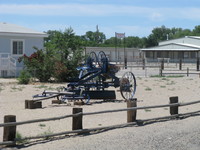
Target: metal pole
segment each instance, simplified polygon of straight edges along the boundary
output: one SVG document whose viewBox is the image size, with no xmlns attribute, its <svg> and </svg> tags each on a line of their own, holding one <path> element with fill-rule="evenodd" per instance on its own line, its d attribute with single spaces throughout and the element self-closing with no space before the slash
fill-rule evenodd
<svg viewBox="0 0 200 150">
<path fill-rule="evenodd" d="M 124 34 L 124 45 L 123 43 L 124 47 L 124 61 L 125 69 L 127 69 L 127 58 L 125 48 L 125 32 Z"/>
<path fill-rule="evenodd" d="M 115 61 L 117 65 L 117 42 L 116 31 L 115 33 Z"/>
</svg>

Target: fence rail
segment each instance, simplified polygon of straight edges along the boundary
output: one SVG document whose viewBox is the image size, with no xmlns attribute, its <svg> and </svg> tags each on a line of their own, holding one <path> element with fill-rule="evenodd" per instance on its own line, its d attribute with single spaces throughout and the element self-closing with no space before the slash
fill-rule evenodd
<svg viewBox="0 0 200 150">
<path fill-rule="evenodd" d="M 82 116 L 93 115 L 101 114 L 106 113 L 111 113 L 116 112 L 127 111 L 127 116 L 131 114 L 132 114 L 132 118 L 136 117 L 136 110 L 144 109 L 161 108 L 166 107 L 170 107 L 170 116 L 159 117 L 155 118 L 140 120 L 140 122 L 146 122 L 154 120 L 158 120 L 162 119 L 173 118 L 186 115 L 190 115 L 196 113 L 200 113 L 200 110 L 198 111 L 183 114 L 179 114 L 178 111 L 178 107 L 196 104 L 200 102 L 200 100 L 191 102 L 183 103 L 178 103 L 178 97 L 170 97 L 170 104 L 160 105 L 149 106 L 137 107 L 131 107 L 127 105 L 130 108 L 122 109 L 108 110 L 95 112 L 91 112 L 83 113 L 82 110 L 74 113 L 74 109 L 83 109 L 81 108 L 73 108 L 73 114 L 56 117 L 39 119 L 25 121 L 17 122 L 12 122 L 4 123 L 0 124 L 0 127 L 4 127 L 4 131 L 5 133 L 5 128 L 11 127 L 15 127 L 19 125 L 28 124 L 32 123 L 48 121 L 57 120 L 63 119 L 71 117 L 76 120 L 75 124 L 81 124 L 80 127 L 73 129 L 73 131 L 68 131 L 57 133 L 46 135 L 27 137 L 23 138 L 25 139 L 19 139 L 22 140 L 32 139 L 45 138 L 69 134 L 75 134 L 86 133 L 98 130 L 106 130 L 110 129 L 123 127 L 133 125 L 137 125 L 138 122 L 134 119 L 133 119 L 127 123 L 123 124 L 95 128 L 87 129 L 82 129 Z M 15 143 L 15 142 L 19 140 L 15 138 L 11 141 L 7 140 L 9 141 L 0 142 L 0 145 L 11 145 Z M 136 103 L 137 98 L 133 100 L 128 100 L 127 103 Z M 5 138 L 6 137 L 2 138 L 5 139 Z"/>
</svg>

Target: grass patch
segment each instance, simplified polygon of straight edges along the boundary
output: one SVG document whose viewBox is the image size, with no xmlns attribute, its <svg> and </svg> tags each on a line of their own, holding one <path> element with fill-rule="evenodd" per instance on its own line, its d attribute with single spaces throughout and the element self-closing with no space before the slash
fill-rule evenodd
<svg viewBox="0 0 200 150">
<path fill-rule="evenodd" d="M 165 77 L 160 80 L 169 81 L 169 79 Z"/>
<path fill-rule="evenodd" d="M 181 78 L 185 76 L 183 75 L 172 75 L 168 76 L 165 77 L 169 78 Z"/>
<path fill-rule="evenodd" d="M 144 109 L 146 113 L 147 112 L 151 112 L 151 109 Z"/>
<path fill-rule="evenodd" d="M 0 85 L 0 92 L 4 90 L 2 85 Z"/>
<path fill-rule="evenodd" d="M 24 91 L 22 90 L 26 87 L 22 86 L 18 86 L 14 85 L 11 87 L 11 92 L 22 91 Z"/>
<path fill-rule="evenodd" d="M 46 127 L 46 125 L 44 124 L 39 124 L 39 127 L 43 128 L 41 127 Z"/>
<path fill-rule="evenodd" d="M 175 88 L 171 88 L 173 89 L 167 89 L 170 91 L 175 91 Z"/>
<path fill-rule="evenodd" d="M 39 135 L 42 136 L 47 136 L 51 134 L 53 134 L 53 133 L 50 129 L 50 127 L 48 130 L 41 134 Z M 43 139 L 47 140 L 51 138 L 50 137 L 46 137 Z"/>
<path fill-rule="evenodd" d="M 51 86 L 47 86 L 43 84 L 41 85 L 33 87 L 35 88 L 49 90 L 56 90 L 56 88 L 54 88 Z"/>
<path fill-rule="evenodd" d="M 160 86 L 160 88 L 166 88 L 166 86 Z"/>
<path fill-rule="evenodd" d="M 156 78 L 162 78 L 164 76 L 156 75 L 152 75 L 149 77 Z"/>
<path fill-rule="evenodd" d="M 146 87 L 145 89 L 146 91 L 150 91 L 153 90 L 149 87 Z"/>
<path fill-rule="evenodd" d="M 156 75 L 152 75 L 149 77 L 156 78 L 180 78 L 185 76 L 183 75 L 172 75 L 164 76 Z"/>
<path fill-rule="evenodd" d="M 177 83 L 173 81 L 170 82 L 168 82 L 167 85 L 175 85 Z"/>
<path fill-rule="evenodd" d="M 34 88 L 39 88 L 40 89 L 44 88 L 45 89 L 49 87 L 43 84 L 41 85 L 37 86 Z"/>
<path fill-rule="evenodd" d="M 30 140 L 22 140 L 26 137 L 23 137 L 21 133 L 17 132 L 16 133 L 16 138 L 17 142 L 15 143 L 19 144 L 23 144 L 28 142 Z"/>
</svg>

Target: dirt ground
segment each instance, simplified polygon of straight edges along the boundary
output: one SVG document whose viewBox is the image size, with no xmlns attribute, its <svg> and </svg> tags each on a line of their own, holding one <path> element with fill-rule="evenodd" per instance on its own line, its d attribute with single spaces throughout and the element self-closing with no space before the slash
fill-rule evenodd
<svg viewBox="0 0 200 150">
<path fill-rule="evenodd" d="M 64 150 L 68 149 L 77 150 L 83 149 L 88 150 L 99 149 L 114 149 L 119 150 L 126 149 L 135 149 L 140 150 L 147 149 L 151 150 L 153 149 L 166 150 L 170 149 L 179 150 L 200 150 L 200 117 L 198 113 L 197 115 L 182 119 L 159 121 L 145 125 L 119 128 L 102 132 L 93 133 L 85 135 L 67 136 L 58 137 L 51 140 L 41 140 L 31 141 L 27 144 L 10 149 L 38 150 L 43 149 L 55 150 L 54 149 Z M 25 109 L 25 100 L 31 100 L 33 95 L 42 93 L 45 89 L 54 90 L 61 86 L 66 86 L 66 84 L 45 83 L 34 83 L 27 85 L 19 85 L 15 79 L 0 79 L 0 123 L 3 123 L 3 117 L 6 115 L 16 115 L 17 121 L 23 121 L 42 118 L 46 118 L 67 115 L 72 113 L 72 108 L 77 107 L 82 107 L 84 112 L 92 112 L 105 110 L 120 109 L 127 108 L 126 103 L 122 98 L 117 88 L 116 90 L 117 96 L 117 101 L 102 101 L 94 102 L 90 105 L 74 106 L 73 103 L 67 104 L 52 104 L 50 99 L 42 103 L 43 107 L 42 109 Z M 137 76 L 137 90 L 135 96 L 138 106 L 147 106 L 165 104 L 169 104 L 169 97 L 178 96 L 181 103 L 189 102 L 193 101 L 200 100 L 200 77 L 175 77 L 171 78 L 141 77 Z M 55 121 L 43 122 L 17 126 L 17 132 L 23 137 L 68 131 L 72 130 L 72 120 L 72 118 Z M 83 129 L 127 123 L 127 112 L 119 112 L 115 113 L 103 114 L 83 117 Z M 137 110 L 137 120 L 144 119 L 166 116 L 169 115 L 169 108 L 159 108 L 155 109 Z M 179 112 L 182 113 L 190 112 L 199 110 L 200 104 L 190 105 L 179 108 Z M 0 140 L 2 142 L 3 128 L 0 128 Z M 3 148 L 7 150 L 11 148 Z"/>
</svg>

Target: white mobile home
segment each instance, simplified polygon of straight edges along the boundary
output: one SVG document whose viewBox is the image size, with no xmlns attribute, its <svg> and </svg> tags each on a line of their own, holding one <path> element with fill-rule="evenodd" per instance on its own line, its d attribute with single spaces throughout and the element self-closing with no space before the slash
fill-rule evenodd
<svg viewBox="0 0 200 150">
<path fill-rule="evenodd" d="M 36 47 L 40 49 L 43 49 L 44 41 L 44 37 L 45 37 L 49 36 L 46 33 L 34 31 L 34 30 L 23 27 L 17 25 L 5 23 L 0 23 L 0 77 L 7 77 L 18 76 L 19 74 L 19 70 L 23 69 L 23 64 L 17 61 L 19 57 L 24 55 L 25 54 L 29 56 L 30 55 L 35 51 L 32 47 Z"/>
<path fill-rule="evenodd" d="M 200 43 L 200 37 L 196 36 L 187 36 L 182 38 L 170 40 L 160 42 L 158 46 L 149 48 L 144 48 L 140 50 L 144 53 L 144 58 L 148 61 L 157 61 L 160 59 L 165 58 L 171 61 L 172 62 L 176 62 L 180 60 L 181 59 L 185 61 L 186 62 L 195 62 L 198 57 L 199 59 Z"/>
</svg>

